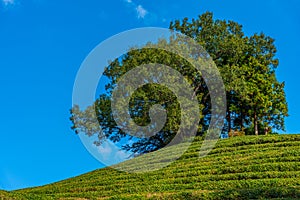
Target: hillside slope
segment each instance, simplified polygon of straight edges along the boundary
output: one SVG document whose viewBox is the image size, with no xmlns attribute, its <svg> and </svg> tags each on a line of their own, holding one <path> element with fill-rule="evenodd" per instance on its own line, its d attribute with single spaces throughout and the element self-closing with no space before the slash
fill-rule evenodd
<svg viewBox="0 0 300 200">
<path fill-rule="evenodd" d="M 168 166 L 160 170 L 146 173 L 131 173 L 123 172 L 110 168 L 106 168 L 98 170 L 73 178 L 56 183 L 40 187 L 32 188 L 11 192 L 7 194 L 2 194 L 2 199 L 149 199 L 243 199 L 251 199 L 264 198 L 271 199 L 273 198 L 300 199 L 300 135 L 274 135 L 270 136 L 253 136 L 237 137 L 218 141 L 216 146 L 205 158 L 198 158 L 201 141 L 196 141 L 182 157 Z M 135 160 L 130 160 L 124 164 L 128 167 L 135 167 L 140 163 Z M 174 147 L 170 147 L 170 152 Z"/>
</svg>

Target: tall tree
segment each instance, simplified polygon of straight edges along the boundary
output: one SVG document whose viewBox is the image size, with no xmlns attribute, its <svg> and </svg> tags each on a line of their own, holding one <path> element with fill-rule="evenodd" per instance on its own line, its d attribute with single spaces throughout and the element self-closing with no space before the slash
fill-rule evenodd
<svg viewBox="0 0 300 200">
<path fill-rule="evenodd" d="M 124 56 L 122 60 L 116 59 L 106 68 L 104 75 L 110 80 L 106 86 L 107 94 L 102 94 L 96 101 L 94 105 L 81 112 L 78 107 L 74 107 L 71 111 L 71 119 L 74 125 L 72 128 L 78 132 L 87 132 L 88 130 L 89 135 L 97 134 L 101 134 L 100 140 L 95 142 L 100 145 L 101 139 L 105 137 L 114 142 L 118 142 L 125 138 L 135 141 L 135 143 L 124 145 L 123 149 L 137 153 L 143 153 L 157 150 L 169 144 L 176 134 L 182 121 L 182 112 L 177 98 L 169 88 L 158 84 L 146 84 L 136 90 L 132 96 L 129 106 L 129 111 L 131 117 L 137 125 L 144 126 L 149 124 L 151 120 L 149 114 L 150 109 L 153 105 L 158 104 L 162 106 L 167 112 L 167 120 L 165 126 L 156 134 L 150 137 L 143 137 L 139 138 L 129 135 L 125 131 L 127 124 L 122 127 L 116 123 L 111 107 L 112 98 L 112 93 L 117 86 L 122 88 L 122 85 L 117 85 L 120 78 L 128 72 L 138 66 L 151 63 L 159 63 L 173 68 L 179 72 L 195 87 L 204 83 L 203 79 L 197 70 L 193 68 L 189 62 L 178 55 L 162 50 L 155 48 L 142 48 L 144 49 L 131 50 Z M 98 133 L 88 120 L 94 107 L 95 108 L 97 117 L 102 128 L 102 132 Z M 199 100 L 198 106 L 199 110 L 203 110 L 204 106 L 200 100 L 204 93 L 199 93 L 193 97 Z M 183 137 L 191 132 L 190 128 L 194 124 L 188 120 L 186 130 L 190 130 L 186 133 L 180 133 Z M 158 45 L 167 45 L 166 41 L 160 41 Z M 203 117 L 202 112 L 196 114 L 201 120 Z M 203 92 L 207 90 L 206 85 L 200 88 Z M 174 77 L 174 83 L 180 81 Z M 158 77 L 145 81 L 150 82 Z M 201 124 L 199 123 L 198 129 L 201 129 Z M 131 82 L 136 80 L 127 80 Z M 180 91 L 182 94 L 186 91 Z M 178 86 L 178 90 L 182 89 Z"/>
<path fill-rule="evenodd" d="M 284 83 L 278 82 L 275 75 L 275 71 L 278 65 L 278 60 L 275 56 L 276 52 L 276 48 L 274 44 L 274 39 L 261 33 L 249 37 L 245 36 L 242 30 L 242 26 L 235 22 L 222 20 L 213 20 L 213 13 L 207 12 L 202 15 L 197 19 L 192 19 L 191 22 L 186 18 L 181 21 L 176 20 L 170 24 L 170 28 L 181 32 L 197 40 L 206 49 L 217 65 L 221 73 L 226 87 L 227 99 L 227 133 L 233 129 L 241 131 L 245 129 L 249 133 L 250 129 L 253 134 L 259 135 L 259 124 L 265 130 L 269 130 L 272 128 L 279 130 L 284 130 L 284 119 L 287 115 L 287 105 L 284 90 Z"/>
</svg>

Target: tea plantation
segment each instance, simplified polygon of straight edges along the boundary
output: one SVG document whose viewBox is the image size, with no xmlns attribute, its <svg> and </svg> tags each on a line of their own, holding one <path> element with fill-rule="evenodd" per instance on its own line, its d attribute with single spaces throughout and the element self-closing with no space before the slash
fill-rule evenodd
<svg viewBox="0 0 300 200">
<path fill-rule="evenodd" d="M 198 138 L 179 159 L 162 169 L 155 171 L 143 173 L 134 173 L 124 172 L 111 168 L 100 169 L 80 176 L 44 186 L 9 192 L 0 191 L 0 199 L 90 199 L 209 199 L 300 199 L 300 135 L 272 135 L 268 136 L 245 136 L 219 140 L 214 149 L 205 157 L 199 159 L 199 151 L 202 141 Z M 141 167 L 143 156 L 141 156 L 123 163 L 127 170 L 131 168 Z M 164 159 L 153 161 L 157 164 L 165 162 L 169 159 L 163 158 Z M 177 146 L 169 147 L 168 151 L 172 152 Z"/>
</svg>

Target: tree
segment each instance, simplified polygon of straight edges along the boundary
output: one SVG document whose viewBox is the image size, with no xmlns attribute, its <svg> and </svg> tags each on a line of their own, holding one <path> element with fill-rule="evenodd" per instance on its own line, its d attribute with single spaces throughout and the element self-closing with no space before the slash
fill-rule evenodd
<svg viewBox="0 0 300 200">
<path fill-rule="evenodd" d="M 179 56 L 160 49 L 150 48 L 142 48 L 144 49 L 132 50 L 127 53 L 121 62 L 117 59 L 112 62 L 106 69 L 104 74 L 110 80 L 106 87 L 108 94 L 102 94 L 96 101 L 93 106 L 88 107 L 85 111 L 80 111 L 79 107 L 74 107 L 71 111 L 71 120 L 75 126 L 71 127 L 77 132 L 85 132 L 89 135 L 97 134 L 101 135 L 96 143 L 101 144 L 101 139 L 105 137 L 114 142 L 118 142 L 125 138 L 136 141 L 130 145 L 124 145 L 123 149 L 137 153 L 143 153 L 157 150 L 169 144 L 174 138 L 182 121 L 181 115 L 183 114 L 177 98 L 169 88 L 158 84 L 146 84 L 135 91 L 131 98 L 129 109 L 130 114 L 135 123 L 141 126 L 144 126 L 150 123 L 149 111 L 152 106 L 159 103 L 167 112 L 167 120 L 165 126 L 156 134 L 150 137 L 145 137 L 137 138 L 124 132 L 127 124 L 122 125 L 118 125 L 111 109 L 112 93 L 117 86 L 122 87 L 124 85 L 118 85 L 118 81 L 129 71 L 140 65 L 152 63 L 160 63 L 173 68 L 180 72 L 193 85 L 200 85 L 203 81 L 200 74 L 192 67 L 190 63 Z M 102 128 L 102 132 L 100 134 L 89 121 L 91 114 L 95 107 L 97 117 Z M 185 130 L 181 130 L 182 137 L 190 134 L 193 123 L 190 118 L 184 123 L 188 124 Z M 200 99 L 204 95 L 199 93 L 193 98 Z M 201 112 L 195 113 L 200 119 L 204 117 Z M 174 84 L 181 81 L 175 77 L 169 76 L 174 79 Z M 201 111 L 204 107 L 199 100 L 198 106 Z M 190 109 L 190 112 L 185 115 L 189 115 L 196 111 L 196 109 Z M 164 46 L 166 41 L 160 41 L 158 44 Z M 200 90 L 206 90 L 202 86 Z M 153 79 L 158 79 L 154 75 Z M 127 81 L 137 81 L 135 79 Z M 178 90 L 182 89 L 178 86 Z M 126 87 L 123 91 L 127 91 Z M 201 126 L 196 128 L 201 128 Z"/>
<path fill-rule="evenodd" d="M 278 59 L 275 58 L 276 50 L 274 43 L 274 39 L 261 33 L 249 37 L 245 36 L 242 30 L 242 26 L 235 22 L 222 20 L 213 20 L 213 14 L 208 12 L 189 22 L 187 18 L 180 21 L 171 22 L 170 28 L 181 32 L 197 40 L 206 49 L 217 65 L 221 73 L 226 87 L 227 99 L 227 132 L 233 129 L 241 131 L 245 129 L 248 134 L 253 126 L 252 134 L 259 134 L 259 126 L 265 126 L 261 129 L 268 130 L 272 128 L 279 130 L 284 130 L 284 117 L 288 116 L 287 111 L 287 105 L 284 90 L 284 83 L 279 83 L 276 78 L 275 71 L 278 65 Z"/>
<path fill-rule="evenodd" d="M 279 60 L 275 58 L 276 50 L 273 39 L 263 34 L 255 34 L 250 37 L 245 36 L 242 30 L 242 26 L 235 22 L 222 20 L 214 20 L 212 13 L 208 12 L 190 21 L 186 17 L 182 21 L 176 20 L 170 23 L 170 29 L 178 31 L 192 38 L 202 45 L 216 64 L 222 76 L 226 88 L 227 104 L 227 115 L 223 132 L 228 133 L 233 130 L 243 131 L 258 135 L 261 128 L 266 135 L 271 129 L 284 130 L 284 118 L 287 114 L 287 105 L 284 90 L 284 84 L 277 81 L 275 73 Z M 106 137 L 113 142 L 118 142 L 123 139 L 133 139 L 135 142 L 123 146 L 123 149 L 136 153 L 143 153 L 157 150 L 167 145 L 175 136 L 180 123 L 181 110 L 176 97 L 169 89 L 158 84 L 147 84 L 135 91 L 130 100 L 129 112 L 135 123 L 139 125 L 146 125 L 150 122 L 149 111 L 152 105 L 158 104 L 167 110 L 167 120 L 165 126 L 156 134 L 150 137 L 136 138 L 127 134 L 115 121 L 111 108 L 111 99 L 112 93 L 122 76 L 132 69 L 143 64 L 160 63 L 169 66 L 178 71 L 187 79 L 194 89 L 193 98 L 197 99 L 200 111 L 199 115 L 200 119 L 197 129 L 198 135 L 204 135 L 211 118 L 211 100 L 207 85 L 201 75 L 192 66 L 188 61 L 175 54 L 154 48 L 144 48 L 129 51 L 126 55 L 111 62 L 104 72 L 109 81 L 106 87 L 107 93 L 100 96 L 92 107 L 82 111 L 76 106 L 71 111 L 71 121 L 78 126 L 71 127 L 77 132 L 83 131 L 89 135 L 98 134 L 99 141 L 95 144 L 100 144 L 102 138 Z M 90 116 L 92 109 L 96 109 L 97 118 L 102 128 L 101 134 L 94 126 L 85 125 L 90 120 L 85 116 Z M 157 45 L 168 45 L 176 40 L 160 40 Z M 187 132 L 192 130 L 188 128 Z"/>
</svg>

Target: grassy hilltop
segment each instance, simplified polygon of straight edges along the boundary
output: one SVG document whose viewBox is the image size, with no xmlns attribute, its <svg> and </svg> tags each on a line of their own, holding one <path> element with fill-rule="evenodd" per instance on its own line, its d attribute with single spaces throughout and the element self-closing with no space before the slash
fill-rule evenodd
<svg viewBox="0 0 300 200">
<path fill-rule="evenodd" d="M 118 199 L 300 199 L 300 135 L 271 135 L 269 136 L 251 136 L 237 137 L 218 141 L 216 146 L 205 158 L 198 158 L 201 141 L 196 141 L 182 157 L 168 166 L 160 170 L 146 173 L 133 173 L 123 172 L 110 168 L 101 169 L 73 178 L 49 185 L 10 192 L 0 191 L 0 199 Z M 141 162 L 135 160 L 129 160 L 125 165 L 129 168 L 133 168 Z M 172 151 L 177 146 L 173 146 L 168 150 Z"/>
</svg>

